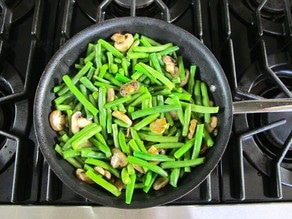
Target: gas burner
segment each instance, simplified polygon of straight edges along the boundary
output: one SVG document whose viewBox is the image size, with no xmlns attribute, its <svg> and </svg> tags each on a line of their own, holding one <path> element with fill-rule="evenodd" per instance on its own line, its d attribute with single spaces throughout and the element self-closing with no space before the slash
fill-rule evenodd
<svg viewBox="0 0 292 219">
<path fill-rule="evenodd" d="M 136 3 L 136 16 L 142 16 L 151 17 L 161 19 L 161 10 L 155 2 L 154 0 L 137 0 Z M 121 17 L 130 16 L 131 0 L 126 1 L 122 0 L 114 0 L 106 9 L 106 13 L 112 17 Z M 170 21 L 173 22 L 184 13 L 190 4 L 188 0 L 172 0 L 174 1 L 163 0 L 163 1 L 169 9 L 170 15 Z M 76 0 L 76 2 L 84 13 L 92 20 L 96 22 L 97 7 L 103 1 L 87 0 Z"/>
<path fill-rule="evenodd" d="M 137 8 L 144 8 L 152 3 L 153 3 L 154 0 L 136 0 L 136 4 L 135 2 Z M 131 8 L 132 2 L 132 0 L 114 0 L 117 4 L 123 7 L 127 8 Z"/>
<path fill-rule="evenodd" d="M 264 32 L 276 35 L 285 35 L 285 27 L 284 23 L 285 17 L 285 13 L 284 9 L 285 5 L 283 0 L 269 0 L 263 7 L 261 11 L 261 18 Z M 238 16 L 245 22 L 251 25 L 254 25 L 255 19 L 255 13 L 257 8 L 262 1 L 263 0 L 234 0 L 229 3 L 230 7 L 234 13 Z M 292 6 L 292 1 L 290 0 L 291 4 Z"/>
<path fill-rule="evenodd" d="M 16 22 L 17 21 L 26 15 L 33 7 L 35 3 L 35 0 L 4 0 L 4 2 L 7 7 L 12 13 L 12 22 Z"/>
<path fill-rule="evenodd" d="M 234 125 L 236 133 L 244 133 L 248 130 L 257 130 L 261 128 L 277 122 L 281 120 L 286 121 L 277 126 L 271 128 L 250 137 L 245 141 L 243 149 L 246 158 L 261 172 L 269 176 L 274 172 L 271 168 L 275 165 L 275 161 L 281 152 L 283 146 L 291 131 L 292 121 L 292 114 L 287 112 L 287 113 L 281 112 L 277 113 L 247 114 L 234 116 Z M 239 90 L 264 98 L 270 99 L 279 98 L 288 98 L 268 77 L 266 77 L 257 63 L 253 63 L 246 71 L 241 78 L 238 85 Z M 277 75 L 283 83 L 290 90 L 292 90 L 292 66 L 288 64 L 286 54 L 269 55 L 269 60 L 273 60 L 278 62 L 278 64 L 274 63 L 270 63 L 272 69 Z M 281 165 L 285 173 L 291 175 L 291 177 L 284 177 L 283 180 L 287 179 L 288 181 L 282 181 L 282 183 L 292 186 L 291 180 L 292 178 L 292 148 L 290 148 L 286 154 Z"/>
<path fill-rule="evenodd" d="M 12 139 L 6 137 L 10 135 L 19 137 L 24 135 L 26 131 L 28 122 L 28 100 L 11 100 L 7 102 L 1 102 L 1 98 L 11 94 L 18 93 L 23 90 L 23 83 L 21 78 L 17 71 L 9 64 L 4 62 L 2 73 L 0 75 L 0 118 L 1 122 L 0 131 L 5 134 L 0 134 L 0 173 L 3 169 L 11 159 L 13 157 L 16 150 L 16 142 Z"/>
</svg>

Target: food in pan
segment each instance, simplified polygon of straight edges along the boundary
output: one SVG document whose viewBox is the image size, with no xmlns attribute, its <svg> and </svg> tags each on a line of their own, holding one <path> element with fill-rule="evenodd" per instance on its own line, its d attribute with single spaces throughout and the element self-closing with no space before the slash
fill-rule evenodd
<svg viewBox="0 0 292 219">
<path fill-rule="evenodd" d="M 174 187 L 179 186 L 179 179 L 192 171 L 193 167 L 204 164 L 206 150 L 214 145 L 213 137 L 216 133 L 218 107 L 212 102 L 207 84 L 199 79 L 199 74 L 204 74 L 194 63 L 190 64 L 179 55 L 179 47 L 170 43 L 161 43 L 144 35 L 125 33 L 127 34 L 115 33 L 110 40 L 100 39 L 95 43 L 89 43 L 84 56 L 79 58 L 75 65 L 75 70 L 63 76 L 63 81 L 56 85 L 53 90 L 56 95 L 49 118 L 52 129 L 58 132 L 58 138 L 54 149 L 66 160 L 76 168 L 76 177 L 85 183 L 96 184 L 116 196 L 120 196 L 125 189 L 125 203 L 130 205 L 135 189 L 141 189 L 147 194 L 151 188 L 158 190 L 169 184 Z"/>
</svg>

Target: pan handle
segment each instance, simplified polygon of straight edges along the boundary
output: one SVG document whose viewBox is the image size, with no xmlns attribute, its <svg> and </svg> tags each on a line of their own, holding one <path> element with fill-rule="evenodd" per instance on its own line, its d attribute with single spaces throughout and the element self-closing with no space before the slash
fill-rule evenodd
<svg viewBox="0 0 292 219">
<path fill-rule="evenodd" d="M 252 100 L 248 100 L 233 102 L 233 113 L 236 114 L 260 113 L 277 112 L 292 112 L 292 98 L 279 98 L 277 99 L 272 99 Z"/>
</svg>

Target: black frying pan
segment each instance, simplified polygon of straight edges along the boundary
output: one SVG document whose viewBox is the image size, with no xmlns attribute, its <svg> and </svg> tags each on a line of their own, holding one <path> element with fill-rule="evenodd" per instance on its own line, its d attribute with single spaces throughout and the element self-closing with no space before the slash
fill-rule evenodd
<svg viewBox="0 0 292 219">
<path fill-rule="evenodd" d="M 212 53 L 198 40 L 194 36 L 182 29 L 176 26 L 160 20 L 150 18 L 138 17 L 133 18 L 122 18 L 109 20 L 89 27 L 76 35 L 61 47 L 48 64 L 40 80 L 36 93 L 34 108 L 34 120 L 35 130 L 42 153 L 56 175 L 68 186 L 74 191 L 94 202 L 99 204 L 121 208 L 142 208 L 160 205 L 173 201 L 187 194 L 199 185 L 210 173 L 214 169 L 221 158 L 229 139 L 232 125 L 233 115 L 233 109 L 230 89 L 222 69 Z M 201 79 L 205 81 L 210 85 L 216 86 L 216 91 L 212 93 L 213 98 L 215 102 L 220 108 L 218 116 L 219 121 L 218 134 L 215 140 L 215 144 L 208 152 L 206 162 L 202 165 L 195 168 L 192 172 L 181 179 L 178 188 L 174 188 L 170 186 L 164 188 L 158 191 L 152 191 L 147 194 L 135 191 L 131 205 L 125 205 L 123 195 L 117 198 L 105 191 L 94 186 L 86 184 L 78 180 L 73 173 L 74 168 L 59 156 L 54 150 L 53 146 L 55 143 L 56 134 L 51 128 L 48 121 L 49 114 L 52 110 L 51 103 L 55 96 L 51 88 L 61 81 L 62 75 L 66 74 L 77 59 L 86 49 L 87 44 L 95 41 L 100 38 L 108 39 L 112 34 L 117 32 L 126 32 L 143 34 L 162 42 L 172 42 L 180 47 L 179 53 L 190 63 L 198 65 Z"/>
</svg>

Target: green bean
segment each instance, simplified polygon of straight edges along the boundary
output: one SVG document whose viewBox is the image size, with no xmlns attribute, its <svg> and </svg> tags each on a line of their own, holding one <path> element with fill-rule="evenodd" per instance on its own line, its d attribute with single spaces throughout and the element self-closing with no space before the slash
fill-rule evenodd
<svg viewBox="0 0 292 219">
<path fill-rule="evenodd" d="M 137 144 L 135 140 L 133 139 L 131 139 L 128 143 L 130 147 L 133 151 L 140 151 L 140 149 Z"/>
<path fill-rule="evenodd" d="M 204 127 L 203 137 L 208 147 L 212 147 L 214 144 L 214 142 L 212 138 L 206 129 Z"/>
<path fill-rule="evenodd" d="M 189 129 L 189 125 L 191 117 L 191 105 L 189 105 L 185 108 L 184 121 L 182 133 L 182 136 L 187 136 Z"/>
<path fill-rule="evenodd" d="M 156 179 L 158 175 L 159 174 L 153 173 L 152 176 L 151 180 L 149 184 L 150 185 L 146 185 L 143 187 L 143 191 L 146 193 L 148 193 L 148 192 L 152 186 Z"/>
<path fill-rule="evenodd" d="M 153 177 L 153 172 L 151 171 L 147 171 L 144 182 L 144 185 L 145 187 L 150 185 L 151 181 Z"/>
<path fill-rule="evenodd" d="M 140 62 L 137 64 L 136 64 L 134 68 L 135 68 L 135 71 L 140 72 L 145 75 L 150 79 L 152 83 L 159 85 L 163 85 L 162 84 L 155 75 L 157 73 L 154 73 L 154 75 L 152 74 L 146 69 L 141 65 L 140 66 Z M 171 83 L 170 80 L 169 82 Z"/>
<path fill-rule="evenodd" d="M 148 125 L 152 122 L 159 117 L 160 114 L 159 113 L 155 113 L 155 114 L 150 115 L 146 117 L 139 122 L 137 123 L 133 126 L 135 130 L 136 129 L 138 131 L 144 127 Z"/>
<path fill-rule="evenodd" d="M 160 64 L 156 53 L 151 53 L 149 56 L 150 59 L 153 67 L 154 67 L 154 69 L 161 73 L 163 73 L 162 68 Z"/>
<path fill-rule="evenodd" d="M 130 176 L 128 172 L 126 167 L 124 167 L 123 169 L 122 167 L 121 176 L 122 182 L 126 185 L 130 183 L 131 181 Z"/>
<path fill-rule="evenodd" d="M 143 35 L 140 37 L 141 41 L 146 41 L 152 46 L 157 46 L 161 45 L 161 44 L 151 38 L 150 38 L 146 36 Z"/>
<path fill-rule="evenodd" d="M 84 76 L 80 78 L 80 82 L 87 88 L 91 91 L 94 92 L 94 91 L 98 91 L 98 88 L 94 86 L 92 82 L 86 77 L 84 77 Z"/>
<path fill-rule="evenodd" d="M 191 159 L 193 159 L 199 157 L 200 149 L 201 149 L 202 141 L 204 130 L 204 124 L 199 124 L 198 126 L 197 124 L 195 136 L 194 139 L 195 139 L 194 144 L 193 153 L 192 151 Z"/>
<path fill-rule="evenodd" d="M 56 109 L 62 111 L 73 110 L 73 106 L 72 105 L 68 105 L 58 104 L 60 105 L 56 105 Z"/>
<path fill-rule="evenodd" d="M 170 186 L 171 184 L 173 187 L 177 187 L 177 183 L 180 175 L 180 170 L 182 169 L 178 168 L 173 168 L 171 171 L 169 179 Z"/>
<path fill-rule="evenodd" d="M 93 151 L 92 149 L 90 150 L 81 150 L 81 157 L 86 158 L 90 158 L 101 159 L 105 159 L 106 157 L 104 153 Z"/>
<path fill-rule="evenodd" d="M 81 136 L 85 134 L 85 133 L 98 126 L 97 124 L 93 123 L 92 123 L 88 125 L 72 136 L 64 145 L 62 149 L 65 150 L 69 150 L 71 147 L 72 142 L 79 138 Z"/>
<path fill-rule="evenodd" d="M 106 127 L 107 133 L 110 133 L 108 134 L 112 133 L 112 110 L 108 108 L 106 110 L 107 117 L 106 122 Z"/>
<path fill-rule="evenodd" d="M 84 60 L 84 63 L 90 62 L 94 60 L 95 56 L 95 51 L 93 51 L 87 56 L 86 57 Z"/>
<path fill-rule="evenodd" d="M 201 158 L 190 159 L 192 160 L 174 161 L 170 161 L 162 162 L 161 164 L 161 168 L 166 169 L 178 168 L 190 166 L 190 167 L 194 167 L 203 164 L 205 161 L 205 157 L 199 157 Z"/>
<path fill-rule="evenodd" d="M 121 193 L 117 188 L 117 187 L 107 181 L 99 174 L 90 169 L 85 173 L 91 180 L 92 180 L 97 184 L 117 197 L 121 195 Z"/>
<path fill-rule="evenodd" d="M 86 56 L 88 56 L 94 49 L 94 47 L 95 45 L 91 43 L 88 43 L 86 52 Z"/>
<path fill-rule="evenodd" d="M 104 108 L 105 103 L 106 105 L 106 95 L 107 91 L 105 87 L 100 87 L 99 92 L 98 104 L 99 114 L 99 121 L 102 128 L 102 132 L 104 136 L 107 136 L 107 131 L 106 133 L 107 125 L 107 113 L 106 108 Z"/>
<path fill-rule="evenodd" d="M 187 89 L 188 93 L 193 94 L 195 85 L 195 78 L 197 66 L 195 65 L 191 65 L 190 68 L 190 73 L 188 82 L 187 87 Z"/>
<path fill-rule="evenodd" d="M 63 78 L 63 80 L 70 90 L 83 105 L 86 108 L 94 115 L 96 115 L 98 113 L 98 109 L 89 101 L 87 99 L 79 90 L 73 83 L 69 76 L 68 75 L 64 75 Z"/>
<path fill-rule="evenodd" d="M 173 103 L 178 105 L 179 107 L 179 108 L 176 112 L 180 122 L 183 126 L 184 122 L 184 117 L 183 110 L 181 104 L 181 102 L 177 96 L 175 96 L 171 99 L 173 99 Z"/>
<path fill-rule="evenodd" d="M 132 199 L 135 187 L 136 181 L 136 175 L 134 174 L 132 175 L 130 175 L 130 182 L 131 183 L 127 184 L 125 194 L 125 200 L 126 204 L 131 204 Z"/>
<path fill-rule="evenodd" d="M 96 44 L 94 48 L 95 54 L 95 58 L 94 62 L 95 60 L 95 65 L 98 72 L 99 74 L 100 70 L 100 69 L 102 65 L 101 56 L 102 58 L 101 51 L 101 44 Z"/>
<path fill-rule="evenodd" d="M 87 158 L 85 161 L 86 164 L 89 164 L 100 167 L 104 169 L 109 171 L 110 172 L 115 176 L 118 178 L 120 178 L 120 172 L 116 169 L 114 168 L 107 162 L 92 158 Z"/>
<path fill-rule="evenodd" d="M 126 58 L 123 58 L 121 62 L 122 68 L 124 70 L 124 74 L 125 76 L 129 76 L 128 67 L 130 64 Z"/>
<path fill-rule="evenodd" d="M 177 63 L 178 62 L 179 71 L 180 79 L 183 80 L 185 79 L 185 70 L 182 56 L 178 56 L 177 61 L 178 59 Z"/>
<path fill-rule="evenodd" d="M 191 158 L 191 150 L 188 150 L 184 155 L 184 160 L 190 160 Z M 183 172 L 191 172 L 191 168 L 188 166 L 186 168 L 185 166 L 183 170 L 185 171 Z"/>
<path fill-rule="evenodd" d="M 168 173 L 160 167 L 159 166 L 152 163 L 150 163 L 141 159 L 140 159 L 132 156 L 128 156 L 127 159 L 128 162 L 134 164 L 144 167 L 162 176 L 163 177 L 168 177 Z M 168 161 L 171 162 L 177 162 L 175 161 Z"/>
<path fill-rule="evenodd" d="M 150 47 L 148 47 L 138 46 L 133 48 L 133 51 L 137 52 L 141 52 L 150 53 L 160 52 L 164 50 L 169 48 L 170 47 L 174 45 L 171 43 L 166 43 L 168 44 L 154 46 Z"/>
<path fill-rule="evenodd" d="M 152 154 L 148 152 L 133 151 L 133 156 L 147 161 L 156 161 L 160 162 L 167 161 L 173 161 L 176 160 L 172 157 L 166 155 L 160 154 Z"/>
<path fill-rule="evenodd" d="M 179 50 L 179 47 L 177 46 L 172 46 L 162 51 L 158 52 L 159 55 L 162 56 L 166 55 L 171 54 Z"/>
<path fill-rule="evenodd" d="M 194 144 L 194 139 L 188 141 L 174 153 L 174 157 L 178 159 L 184 155 L 189 149 L 190 151 L 190 149 Z"/>
<path fill-rule="evenodd" d="M 130 125 L 118 119 L 114 119 L 114 123 L 121 127 L 128 128 L 130 127 Z"/>
<path fill-rule="evenodd" d="M 140 68 L 143 68 L 150 74 L 154 77 L 155 77 L 166 86 L 171 90 L 176 86 L 168 79 L 162 74 L 161 75 L 158 71 L 147 65 L 145 63 L 139 62 L 139 63 L 135 65 L 137 66 L 138 65 L 142 67 Z"/>
<path fill-rule="evenodd" d="M 119 81 L 116 79 L 115 78 L 112 74 L 106 73 L 104 76 L 104 78 L 108 79 L 111 83 L 119 87 L 121 87 L 123 84 Z"/>
<path fill-rule="evenodd" d="M 118 139 L 120 147 L 123 153 L 124 152 L 125 154 L 129 154 L 130 152 L 129 146 L 127 145 L 125 136 L 121 128 L 118 133 Z"/>
<path fill-rule="evenodd" d="M 121 59 L 124 57 L 122 53 L 116 49 L 116 48 L 106 41 L 102 39 L 100 39 L 99 38 L 98 43 L 100 43 L 102 47 L 103 47 L 107 50 L 113 54 L 113 56 L 114 56 Z"/>
<path fill-rule="evenodd" d="M 130 103 L 130 106 L 134 106 L 134 107 L 142 103 L 145 99 L 149 99 L 151 95 L 149 92 L 147 92 L 143 94 L 135 100 Z"/>
<path fill-rule="evenodd" d="M 194 91 L 195 101 L 196 105 L 202 105 L 201 89 L 200 84 L 201 82 L 198 80 L 195 81 L 195 86 Z"/>
<path fill-rule="evenodd" d="M 143 133 L 139 133 L 140 138 L 143 140 L 151 142 L 162 142 L 160 143 L 167 142 L 177 142 L 179 141 L 179 137 L 175 136 L 166 136 L 152 135 L 148 135 Z"/>
<path fill-rule="evenodd" d="M 132 96 L 128 95 L 123 97 L 122 97 L 107 103 L 103 106 L 106 108 L 110 108 L 115 106 L 119 106 L 117 105 L 122 104 L 132 99 Z"/>
<path fill-rule="evenodd" d="M 76 150 L 71 150 L 63 151 L 63 157 L 64 159 L 80 156 L 81 154 L 81 150 L 79 149 L 74 149 Z"/>
<path fill-rule="evenodd" d="M 115 80 L 116 79 L 121 82 L 126 83 L 131 81 L 131 79 L 119 73 L 118 72 L 115 76 Z"/>
<path fill-rule="evenodd" d="M 92 137 L 89 141 L 101 151 L 104 153 L 107 158 L 111 157 L 112 155 L 112 154 L 111 150 L 107 144 L 108 143 L 103 143 L 93 138 Z M 96 135 L 99 134 L 98 132 Z"/>
<path fill-rule="evenodd" d="M 170 105 L 166 105 L 153 107 L 148 109 L 140 110 L 134 111 L 136 112 L 131 113 L 131 116 L 133 120 L 139 118 L 150 115 L 156 113 L 168 112 L 172 111 L 176 111 L 182 108 L 177 104 L 172 104 Z"/>
<path fill-rule="evenodd" d="M 112 130 L 113 134 L 112 132 L 114 143 L 114 147 L 119 148 L 120 148 L 120 145 L 118 139 L 118 125 L 116 124 L 112 124 Z"/>
<path fill-rule="evenodd" d="M 209 107 L 210 105 L 209 97 L 206 83 L 205 82 L 201 82 L 200 86 L 201 86 L 202 101 L 203 105 Z M 209 113 L 205 113 L 204 116 L 205 123 L 210 123 L 210 115 Z"/>
<path fill-rule="evenodd" d="M 61 96 L 58 96 L 60 97 L 54 99 L 54 101 L 55 105 L 59 105 L 63 103 L 65 102 L 63 101 L 65 101 L 72 98 L 73 96 L 74 95 L 70 92 L 67 92 L 67 93 Z"/>
<path fill-rule="evenodd" d="M 87 140 L 93 136 L 97 133 L 101 131 L 101 126 L 98 125 L 96 126 L 85 133 L 73 141 L 72 142 L 72 148 L 75 149 L 80 148 L 83 143 Z"/>
<path fill-rule="evenodd" d="M 92 62 L 87 62 L 83 68 L 79 70 L 79 71 L 72 79 L 72 83 L 75 84 L 78 82 L 81 77 L 87 73 L 92 66 L 93 65 Z M 58 91 L 58 95 L 60 96 L 66 93 L 69 89 L 68 87 L 63 87 L 62 89 Z"/>
<path fill-rule="evenodd" d="M 130 176 L 131 175 L 135 174 L 135 170 L 132 164 L 128 163 L 127 165 L 127 169 Z"/>
<path fill-rule="evenodd" d="M 106 74 L 108 69 L 109 69 L 109 65 L 107 64 L 103 64 L 100 69 L 99 75 L 97 75 L 101 78 L 103 78 L 105 74 Z"/>
<path fill-rule="evenodd" d="M 139 135 L 137 131 L 132 127 L 130 129 L 132 138 L 134 139 L 138 146 L 140 150 L 141 151 L 145 152 L 147 151 L 142 140 L 141 140 Z"/>
<path fill-rule="evenodd" d="M 179 142 L 167 142 L 163 143 L 160 143 L 152 145 L 158 149 L 167 149 L 178 148 L 182 147 L 185 143 Z"/>
</svg>

